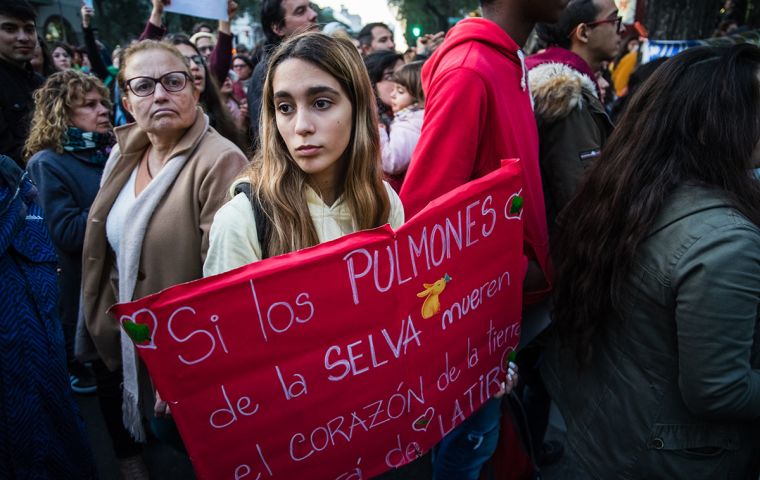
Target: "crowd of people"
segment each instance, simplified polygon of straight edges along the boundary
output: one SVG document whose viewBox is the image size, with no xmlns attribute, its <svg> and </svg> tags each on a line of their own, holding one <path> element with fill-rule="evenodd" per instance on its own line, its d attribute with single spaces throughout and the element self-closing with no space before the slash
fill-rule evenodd
<svg viewBox="0 0 760 480">
<path fill-rule="evenodd" d="M 749 45 L 692 48 L 672 58 L 637 66 L 640 30 L 625 31 L 614 0 L 480 0 L 481 16 L 462 20 L 445 33 L 423 35 L 409 52 L 397 52 L 389 26 L 370 22 L 354 35 L 339 24 L 321 27 L 308 0 L 262 0 L 260 16 L 267 42 L 251 52 L 234 44 L 230 26 L 238 5 L 228 0 L 229 20 L 197 25 L 191 33 L 168 32 L 162 21 L 167 0 L 154 0 L 143 32 L 127 46 L 107 53 L 92 27 L 95 10 L 82 6 L 83 48 L 47 43 L 37 34 L 36 13 L 26 0 L 0 1 L 0 454 L 0 478 L 97 478 L 95 463 L 74 394 L 95 394 L 124 480 L 150 478 L 143 456 L 149 434 L 185 453 L 168 405 L 154 388 L 128 337 L 105 311 L 116 302 L 128 302 L 173 286 L 386 224 L 397 228 L 437 197 L 499 168 L 502 159 L 521 159 L 525 277 L 523 281 L 524 318 L 547 317 L 547 327 L 510 364 L 500 392 L 441 440 L 431 455 L 434 479 L 477 479 L 499 444 L 506 393 L 523 400 L 530 434 L 527 447 L 539 464 L 558 460 L 564 446 L 544 441 L 552 401 L 567 421 L 567 450 L 587 478 L 758 479 L 760 458 L 760 47 Z M 531 34 L 536 51 L 524 53 Z"/>
</svg>

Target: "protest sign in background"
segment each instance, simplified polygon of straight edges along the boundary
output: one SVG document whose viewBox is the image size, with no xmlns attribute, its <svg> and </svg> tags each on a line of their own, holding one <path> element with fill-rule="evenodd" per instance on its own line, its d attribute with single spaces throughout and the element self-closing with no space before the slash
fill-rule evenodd
<svg viewBox="0 0 760 480">
<path fill-rule="evenodd" d="M 527 262 L 522 254 L 522 204 L 519 162 L 514 160 L 488 176 L 468 184 L 438 199 L 394 233 L 389 226 L 357 233 L 312 248 L 262 261 L 224 274 L 177 286 L 135 302 L 114 306 L 112 313 L 132 337 L 162 397 L 168 402 L 199 478 L 293 479 L 298 478 L 353 480 L 372 476 L 417 459 L 498 391 L 505 377 L 507 357 L 519 341 L 522 281 Z"/>
<path fill-rule="evenodd" d="M 193 16 L 204 18 L 214 19 L 228 21 L 227 0 L 205 0 L 201 1 L 195 0 L 173 0 L 170 4 L 164 7 L 164 11 L 168 12 Z"/>
<path fill-rule="evenodd" d="M 644 40 L 641 46 L 641 53 L 640 64 L 644 64 L 663 57 L 669 58 L 689 48 L 700 46 L 729 46 L 738 44 L 747 43 L 760 46 L 760 30 L 752 30 L 721 37 L 717 37 L 699 40 L 681 40 L 677 41 L 661 40 Z"/>
</svg>

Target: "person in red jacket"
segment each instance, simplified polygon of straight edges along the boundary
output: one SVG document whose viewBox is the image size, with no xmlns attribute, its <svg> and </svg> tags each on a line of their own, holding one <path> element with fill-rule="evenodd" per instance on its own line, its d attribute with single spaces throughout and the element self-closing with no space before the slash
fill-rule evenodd
<svg viewBox="0 0 760 480">
<path fill-rule="evenodd" d="M 502 159 L 520 158 L 523 172 L 524 222 L 525 254 L 528 267 L 524 285 L 527 304 L 543 298 L 550 289 L 551 276 L 548 255 L 548 238 L 542 187 L 538 162 L 538 136 L 521 48 L 537 22 L 556 22 L 568 0 L 481 0 L 483 18 L 467 18 L 449 31 L 445 41 L 426 63 L 422 71 L 423 87 L 427 97 L 425 115 L 421 135 L 400 194 L 408 219 L 420 211 L 428 202 L 469 181 L 483 176 L 498 168 Z M 498 441 L 500 406 L 498 399 L 491 399 L 439 443 L 434 454 L 434 479 L 477 479 L 483 464 L 493 454 Z"/>
</svg>

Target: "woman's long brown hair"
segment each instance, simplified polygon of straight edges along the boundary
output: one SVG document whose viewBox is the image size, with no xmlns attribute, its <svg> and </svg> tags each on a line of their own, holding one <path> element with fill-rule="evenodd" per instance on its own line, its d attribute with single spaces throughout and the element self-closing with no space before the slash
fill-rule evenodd
<svg viewBox="0 0 760 480">
<path fill-rule="evenodd" d="M 353 117 L 351 137 L 345 153 L 345 176 L 338 192 L 348 207 L 358 229 L 374 228 L 387 223 L 391 203 L 382 181 L 380 165 L 379 136 L 374 103 L 374 95 L 365 67 L 353 44 L 347 39 L 329 36 L 315 31 L 295 36 L 281 45 L 271 57 L 263 92 L 261 120 L 261 149 L 246 173 L 259 199 L 270 217 L 272 230 L 268 245 L 268 257 L 317 245 L 319 240 L 308 209 L 304 191 L 310 180 L 293 159 L 277 129 L 274 103 L 273 78 L 277 68 L 283 61 L 293 58 L 309 62 L 333 76 L 347 94 L 352 105 Z"/>
<path fill-rule="evenodd" d="M 681 184 L 691 183 L 719 190 L 739 212 L 755 224 L 760 225 L 760 184 L 751 171 L 753 152 L 760 138 L 760 85 L 758 81 L 760 49 L 750 44 L 730 47 L 701 47 L 688 50 L 664 63 L 637 92 L 583 186 L 560 216 L 558 235 L 553 239 L 557 276 L 554 317 L 563 343 L 574 350 L 581 365 L 591 361 L 593 338 L 604 333 L 608 322 L 620 321 L 621 295 L 632 271 L 638 247 L 650 231 L 668 195 Z"/>
</svg>

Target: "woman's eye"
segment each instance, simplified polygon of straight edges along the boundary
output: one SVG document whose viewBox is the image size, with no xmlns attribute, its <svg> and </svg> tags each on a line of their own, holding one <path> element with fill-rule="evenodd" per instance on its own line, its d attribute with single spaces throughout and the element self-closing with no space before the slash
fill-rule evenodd
<svg viewBox="0 0 760 480">
<path fill-rule="evenodd" d="M 314 105 L 317 109 L 321 109 L 320 110 L 329 108 L 332 103 L 328 100 L 322 99 L 315 101 Z"/>
<path fill-rule="evenodd" d="M 149 91 L 151 87 L 151 83 L 148 81 L 141 81 L 143 82 L 138 82 L 133 85 L 133 90 L 136 92 L 141 93 Z"/>
<path fill-rule="evenodd" d="M 288 104 L 280 104 L 276 106 L 277 111 L 278 111 L 283 114 L 287 114 L 292 112 L 292 106 Z"/>
</svg>

